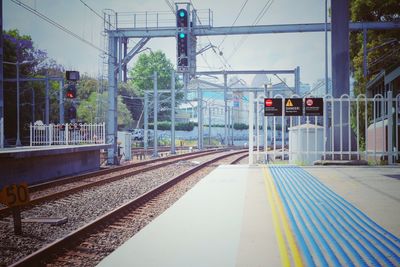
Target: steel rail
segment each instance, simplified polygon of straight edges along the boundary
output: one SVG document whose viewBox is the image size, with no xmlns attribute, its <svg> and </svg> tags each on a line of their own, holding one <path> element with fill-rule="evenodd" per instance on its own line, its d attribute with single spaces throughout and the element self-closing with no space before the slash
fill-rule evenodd
<svg viewBox="0 0 400 267">
<path fill-rule="evenodd" d="M 177 159 L 170 161 L 165 162 L 140 169 L 136 169 L 132 171 L 110 177 L 95 181 L 91 182 L 71 188 L 58 192 L 40 197 L 33 199 L 26 205 L 19 207 L 22 210 L 26 210 L 36 205 L 53 200 L 58 199 L 71 194 L 90 188 L 113 182 L 131 176 L 141 173 L 161 168 L 166 166 L 177 162 L 183 159 L 187 160 L 216 153 L 220 151 L 212 151 L 210 152 L 202 153 L 198 153 L 184 157 L 176 157 Z M 13 209 L 9 207 L 4 208 L 0 209 L 0 218 L 5 217 L 11 214 Z M 122 169 L 112 168 L 106 172 L 100 174 L 102 175 L 122 170 Z M 97 175 L 92 173 L 90 177 L 86 177 L 83 179 L 86 179 Z M 123 169 L 132 168 L 133 166 L 128 167 Z M 158 162 L 155 160 L 150 163 Z M 167 159 L 172 159 L 170 158 L 164 158 Z"/>
<path fill-rule="evenodd" d="M 127 215 L 126 214 L 135 210 L 142 206 L 179 182 L 202 169 L 218 161 L 231 156 L 242 153 L 247 153 L 247 151 L 237 151 L 232 153 L 223 155 L 210 160 L 196 166 L 175 177 L 150 191 L 121 206 L 76 230 L 64 237 L 57 240 L 11 265 L 9 267 L 36 266 L 40 266 L 48 259 L 59 251 L 61 251 L 78 243 L 84 238 L 94 231 L 100 231 L 110 224 Z"/>
<path fill-rule="evenodd" d="M 29 192 L 31 193 L 35 192 L 59 185 L 70 183 L 89 178 L 97 176 L 102 175 L 108 174 L 113 172 L 125 170 L 131 168 L 138 167 L 158 162 L 165 161 L 177 158 L 182 158 L 188 156 L 189 154 L 179 154 L 181 155 L 174 155 L 166 157 L 153 159 L 127 165 L 114 167 L 109 168 L 87 173 L 78 175 L 71 176 L 35 185 L 29 186 Z M 218 149 L 213 150 L 192 152 L 190 155 L 197 155 L 200 154 L 208 153 L 212 151 L 218 151 Z"/>
</svg>

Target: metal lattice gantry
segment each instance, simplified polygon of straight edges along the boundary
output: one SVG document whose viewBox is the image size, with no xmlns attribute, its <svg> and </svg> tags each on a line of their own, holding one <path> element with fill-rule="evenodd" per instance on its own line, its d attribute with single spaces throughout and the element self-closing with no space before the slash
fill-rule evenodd
<svg viewBox="0 0 400 267">
<path fill-rule="evenodd" d="M 126 13 L 114 13 L 114 15 L 104 18 L 108 21 L 106 30 L 108 37 L 108 69 L 109 105 L 107 127 L 107 143 L 112 145 L 108 150 L 108 164 L 117 164 L 117 82 L 122 80 L 122 70 L 126 69 L 128 63 L 142 48 L 151 38 L 175 37 L 177 33 L 177 29 L 176 25 L 166 27 L 159 25 L 159 15 L 152 21 L 149 19 L 151 14 L 146 12 L 143 14 L 146 23 L 142 26 L 137 24 L 136 16 L 129 16 L 135 20 L 131 24 L 121 23 L 125 20 L 118 18 Z M 203 20 L 203 23 L 193 23 L 190 34 L 194 37 L 201 36 L 234 35 L 290 33 L 301 32 L 322 32 L 326 30 L 330 31 L 335 29 L 332 24 L 324 23 L 292 24 L 270 25 L 261 25 L 214 27 L 212 23 L 211 11 L 208 11 L 208 20 Z M 348 22 L 348 28 L 344 29 L 340 34 L 341 38 L 350 31 L 382 30 L 389 29 L 400 29 L 400 21 L 393 21 L 391 22 Z M 338 6 L 333 2 L 343 2 L 341 1 L 331 1 L 335 8 L 332 8 L 333 18 L 340 12 L 348 13 L 348 0 Z M 332 61 L 332 68 L 335 75 L 337 71 L 343 74 L 343 63 L 343 59 L 338 58 Z M 127 40 L 131 38 L 140 38 L 139 42 L 131 51 L 127 52 Z M 336 52 L 336 46 L 332 45 L 332 55 L 336 55 L 338 51 L 344 50 L 348 56 L 349 48 L 341 46 Z M 191 11 L 192 21 L 202 21 L 197 17 L 199 13 L 193 10 Z M 184 75 L 184 82 L 186 86 L 188 82 L 188 75 Z M 339 43 L 343 40 L 337 38 L 332 42 Z M 339 94 L 349 93 L 340 91 Z M 346 79 L 341 82 L 346 83 Z M 342 88 L 339 83 L 338 87 Z M 199 74 L 195 71 L 195 75 Z"/>
</svg>

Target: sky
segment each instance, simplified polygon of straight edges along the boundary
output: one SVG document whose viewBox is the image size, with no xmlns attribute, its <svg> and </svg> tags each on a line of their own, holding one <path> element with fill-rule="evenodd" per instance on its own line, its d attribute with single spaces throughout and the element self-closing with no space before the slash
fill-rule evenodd
<svg viewBox="0 0 400 267">
<path fill-rule="evenodd" d="M 226 37 L 222 36 L 198 37 L 198 49 L 205 46 L 210 42 L 219 48 L 227 62 L 218 55 L 211 48 L 197 57 L 197 70 L 220 70 L 228 68 L 234 70 L 256 70 L 293 69 L 300 65 L 300 75 L 302 83 L 314 84 L 317 80 L 325 78 L 325 41 L 324 32 L 318 33 L 298 33 L 251 35 L 245 37 L 238 35 Z M 5 30 L 17 28 L 21 34 L 26 34 L 31 36 L 36 47 L 47 52 L 49 56 L 70 70 L 75 70 L 97 77 L 101 72 L 102 67 L 101 52 L 60 30 L 9 0 L 3 0 L 3 26 Z M 175 18 L 166 0 L 31 0 L 20 0 L 81 37 L 99 47 L 104 47 L 104 39 L 100 36 L 103 29 L 103 21 L 92 11 L 83 4 L 85 3 L 97 13 L 102 14 L 104 9 L 111 9 L 117 12 L 137 13 L 142 12 L 165 12 L 169 18 Z M 308 23 L 321 23 L 325 21 L 325 0 L 269 0 L 273 3 L 256 25 L 266 25 Z M 252 25 L 258 15 L 268 1 L 264 0 L 192 0 L 193 6 L 198 10 L 212 10 L 213 27 L 232 26 L 243 5 L 245 5 L 234 26 L 241 26 Z M 165 53 L 172 63 L 176 64 L 176 38 L 153 38 L 145 45 L 154 51 L 161 50 Z M 286 76 L 282 74 L 281 78 L 287 79 L 289 85 L 293 86 L 294 81 L 291 75 Z M 249 75 L 240 77 L 250 84 L 253 76 Z M 330 67 L 330 35 L 328 31 L 328 55 Z M 138 39 L 130 39 L 129 48 L 134 45 Z M 272 77 L 273 84 L 280 82 Z M 128 66 L 134 65 L 135 57 Z M 160 24 L 169 24 L 165 21 L 160 21 Z M 329 67 L 329 78 L 331 75 L 331 68 Z"/>
</svg>

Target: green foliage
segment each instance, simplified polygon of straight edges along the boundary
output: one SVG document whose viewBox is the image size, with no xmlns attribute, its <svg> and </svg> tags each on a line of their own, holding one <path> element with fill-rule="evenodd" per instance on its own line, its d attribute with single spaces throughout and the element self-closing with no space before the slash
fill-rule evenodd
<svg viewBox="0 0 400 267">
<path fill-rule="evenodd" d="M 244 130 L 249 128 L 250 127 L 246 124 L 242 123 L 234 123 L 233 128 L 236 130 Z"/>
<path fill-rule="evenodd" d="M 89 98 L 90 97 L 92 93 L 97 92 L 98 90 L 99 85 L 97 80 L 90 77 L 86 75 L 81 75 L 79 82 L 78 80 L 77 89 L 77 99 L 81 100 L 85 100 Z"/>
<path fill-rule="evenodd" d="M 96 92 L 92 92 L 88 98 L 81 100 L 81 101 L 77 109 L 77 117 L 79 121 L 82 121 L 88 123 L 92 123 L 95 121 L 97 104 L 97 94 Z"/>
<path fill-rule="evenodd" d="M 98 92 L 92 92 L 88 98 L 81 100 L 77 109 L 77 120 L 85 122 L 90 123 L 95 121 L 97 109 L 97 103 L 100 102 L 102 112 L 99 112 L 105 115 L 100 118 L 100 121 L 104 121 L 108 110 L 108 94 L 106 91 L 98 96 Z M 121 97 L 118 97 L 118 103 L 117 101 L 118 109 L 118 117 L 117 121 L 118 125 L 118 129 L 122 130 L 134 127 L 133 126 L 133 121 L 130 112 L 122 101 Z M 98 102 L 98 98 L 99 96 L 99 100 Z"/>
<path fill-rule="evenodd" d="M 352 60 L 352 74 L 354 78 L 354 92 L 355 96 L 366 93 L 366 86 L 368 81 L 373 79 L 381 70 L 389 69 L 400 64 L 399 44 L 393 43 L 390 45 L 381 45 L 391 40 L 400 40 L 400 31 L 396 30 L 389 30 L 383 31 L 369 30 L 368 37 L 367 49 L 369 49 L 367 61 L 368 63 L 368 75 L 364 78 L 363 71 L 363 31 L 351 32 L 350 37 L 350 57 Z M 392 21 L 400 19 L 400 2 L 397 0 L 352 0 L 350 3 L 351 18 L 353 22 L 360 21 L 368 22 L 377 21 Z M 365 130 L 368 125 L 365 125 L 365 108 L 361 102 L 359 117 L 360 125 L 360 148 L 365 149 Z M 357 132 L 357 119 L 355 115 L 351 116 L 351 124 L 354 131 Z M 372 111 L 371 107 L 366 107 L 369 115 Z M 371 118 L 368 114 L 368 121 Z M 353 111 L 356 108 L 352 107 Z"/>
<path fill-rule="evenodd" d="M 153 91 L 154 88 L 153 83 L 154 79 L 153 72 L 157 71 L 157 86 L 158 90 L 171 88 L 171 74 L 173 69 L 173 65 L 170 60 L 167 59 L 165 54 L 161 50 L 147 54 L 144 53 L 139 56 L 137 61 L 133 68 L 130 70 L 129 75 L 131 79 L 128 85 L 131 91 L 130 95 L 143 96 L 145 91 Z M 159 118 L 161 120 L 169 120 L 171 107 L 170 94 L 159 94 L 160 107 Z M 184 94 L 176 93 L 176 106 L 178 106 Z M 176 89 L 182 88 L 182 86 L 179 82 L 178 78 L 176 78 L 175 83 Z"/>
<path fill-rule="evenodd" d="M 53 60 L 47 57 L 47 53 L 35 48 L 32 38 L 28 35 L 21 35 L 17 29 L 12 29 L 7 31 L 3 31 L 3 61 L 12 63 L 23 62 L 19 66 L 19 73 L 20 77 L 27 77 L 44 78 L 46 74 L 60 77 L 63 71 L 63 67 L 59 65 Z M 34 121 L 39 120 L 44 121 L 45 91 L 45 82 L 32 82 L 20 81 L 20 113 L 21 133 L 22 141 L 29 138 L 29 128 L 26 126 Z M 16 82 L 4 82 L 4 107 L 5 129 L 5 139 L 11 139 L 16 137 Z M 50 122 L 57 122 L 59 117 L 58 108 L 59 83 L 50 81 L 49 84 L 50 112 L 49 116 Z M 10 78 L 15 79 L 17 75 L 17 68 L 16 64 L 3 63 L 3 74 L 5 79 Z"/>
<path fill-rule="evenodd" d="M 353 71 L 353 75 L 355 79 L 355 95 L 361 94 L 365 93 L 366 83 L 367 81 L 372 79 L 380 71 L 400 64 L 400 53 L 398 53 L 398 45 L 388 45 L 380 46 L 390 40 L 400 40 L 400 32 L 397 30 L 375 31 L 368 31 L 368 38 L 367 49 L 369 49 L 368 58 L 368 76 L 363 78 L 363 32 L 352 32 L 350 38 L 350 56 L 352 59 Z M 369 0 L 351 0 L 351 15 L 352 21 L 365 21 L 369 22 L 376 21 L 392 21 L 400 19 L 400 2 L 397 0 L 377 0 L 373 1 Z"/>
<path fill-rule="evenodd" d="M 194 128 L 196 124 L 197 127 L 197 123 L 191 122 L 187 122 L 189 123 L 177 123 L 175 128 L 176 130 L 185 131 L 192 131 Z"/>
<path fill-rule="evenodd" d="M 175 130 L 180 131 L 192 131 L 196 125 L 197 124 L 193 122 L 189 122 L 187 123 L 176 123 L 175 126 Z M 157 124 L 157 129 L 167 131 L 171 129 L 171 122 L 167 121 L 159 121 Z M 149 123 L 149 129 L 154 129 L 154 125 L 153 123 Z"/>
<path fill-rule="evenodd" d="M 157 84 L 159 89 L 165 89 L 170 88 L 171 72 L 173 70 L 173 66 L 171 62 L 167 59 L 165 54 L 160 51 L 156 51 L 149 54 L 144 53 L 139 56 L 137 61 L 135 65 L 129 74 L 132 79 L 133 88 L 137 88 L 138 92 L 143 95 L 145 90 L 153 90 L 153 74 L 155 70 L 158 76 L 158 80 Z"/>
</svg>

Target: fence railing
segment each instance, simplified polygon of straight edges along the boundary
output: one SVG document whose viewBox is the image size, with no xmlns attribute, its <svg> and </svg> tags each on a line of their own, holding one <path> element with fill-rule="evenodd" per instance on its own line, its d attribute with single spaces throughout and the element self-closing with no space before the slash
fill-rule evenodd
<svg viewBox="0 0 400 267">
<path fill-rule="evenodd" d="M 400 94 L 393 97 L 390 91 L 385 95 L 376 95 L 370 98 L 364 95 L 360 95 L 355 98 L 344 94 L 339 98 L 334 98 L 330 95 L 323 97 L 323 116 L 278 116 L 264 117 L 264 96 L 259 96 L 255 101 L 258 112 L 249 117 L 249 126 L 254 125 L 254 121 L 251 117 L 255 115 L 255 126 L 253 132 L 253 138 L 249 137 L 249 145 L 250 160 L 263 161 L 288 160 L 289 163 L 310 165 L 316 160 L 363 160 L 375 163 L 386 163 L 391 164 L 400 159 Z M 282 109 L 285 110 L 285 98 L 281 96 L 275 96 L 282 99 Z M 301 98 L 295 95 L 290 98 Z M 255 149 L 250 147 L 253 143 Z"/>
<path fill-rule="evenodd" d="M 105 123 L 98 124 L 51 124 L 47 125 L 41 124 L 30 124 L 30 146 L 57 145 L 69 145 L 92 144 L 105 144 Z"/>
<path fill-rule="evenodd" d="M 132 28 L 136 29 L 161 28 L 176 27 L 176 15 L 169 11 L 137 12 L 117 12 L 110 10 L 105 10 L 104 17 L 105 25 L 105 29 L 109 30 L 124 29 Z M 213 26 L 213 12 L 209 9 L 200 9 L 195 12 L 196 18 L 193 18 L 193 21 L 196 21 L 196 27 L 204 27 L 208 28 Z M 191 13 L 191 17 L 195 14 Z"/>
</svg>

